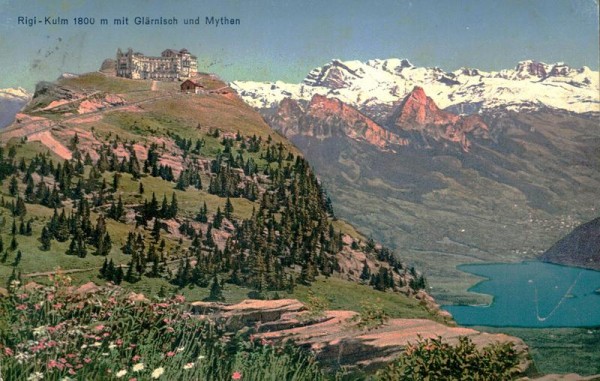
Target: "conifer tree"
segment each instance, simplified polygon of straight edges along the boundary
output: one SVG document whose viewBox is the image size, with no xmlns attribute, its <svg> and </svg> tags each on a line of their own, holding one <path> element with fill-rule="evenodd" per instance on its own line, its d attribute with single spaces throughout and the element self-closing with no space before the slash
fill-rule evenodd
<svg viewBox="0 0 600 381">
<path fill-rule="evenodd" d="M 234 211 L 234 209 L 229 196 L 228 196 L 226 200 L 226 203 L 224 209 L 224 215 L 227 219 L 231 220 L 232 219 L 232 215 Z"/>
<path fill-rule="evenodd" d="M 169 217 L 167 218 L 174 218 L 177 216 L 178 210 L 178 205 L 177 198 L 175 192 L 172 193 L 170 208 L 169 206 Z"/>
<path fill-rule="evenodd" d="M 213 217 L 212 226 L 216 229 L 220 229 L 222 223 L 223 217 L 223 216 L 221 212 L 220 207 L 217 207 L 217 209 L 216 213 Z"/>
<path fill-rule="evenodd" d="M 112 185 L 113 189 L 113 192 L 116 192 L 118 189 L 120 181 L 121 174 L 117 172 L 115 172 L 113 176 L 113 181 Z"/>
<path fill-rule="evenodd" d="M 364 281 L 368 281 L 370 279 L 371 275 L 370 269 L 368 265 L 366 259 L 363 263 L 363 266 L 362 271 L 360 277 L 360 279 Z"/>
<path fill-rule="evenodd" d="M 9 249 L 11 251 L 15 251 L 18 247 L 18 243 L 15 236 L 12 236 L 12 237 Z"/>
<path fill-rule="evenodd" d="M 163 195 L 163 198 L 160 210 L 157 215 L 161 218 L 169 219 L 170 210 L 167 199 L 166 195 Z"/>
<path fill-rule="evenodd" d="M 206 202 L 204 201 L 203 205 L 200 209 L 200 210 L 195 219 L 200 222 L 205 223 L 209 222 L 208 221 L 208 212 Z"/>
<path fill-rule="evenodd" d="M 18 250 L 13 263 L 13 267 L 17 267 L 19 265 L 22 258 L 22 254 L 21 250 Z"/>
<path fill-rule="evenodd" d="M 17 217 L 22 217 L 26 215 L 27 211 L 25 203 L 23 199 L 19 196 L 17 196 L 17 200 L 13 211 L 13 215 Z"/>
<path fill-rule="evenodd" d="M 108 260 L 106 257 L 101 268 L 99 271 L 100 278 L 106 278 L 107 274 L 108 266 Z"/>
<path fill-rule="evenodd" d="M 214 276 L 212 282 L 209 297 L 206 299 L 209 301 L 224 301 L 225 299 L 222 292 L 222 288 L 216 276 Z"/>
<path fill-rule="evenodd" d="M 11 178 L 9 185 L 9 191 L 10 195 L 14 197 L 17 195 L 18 191 L 18 181 L 16 177 L 16 176 L 13 175 Z"/>
</svg>

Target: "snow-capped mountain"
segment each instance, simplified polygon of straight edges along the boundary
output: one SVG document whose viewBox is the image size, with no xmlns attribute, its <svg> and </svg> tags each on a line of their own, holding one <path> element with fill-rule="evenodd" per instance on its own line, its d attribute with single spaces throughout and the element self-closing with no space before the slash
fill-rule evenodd
<svg viewBox="0 0 600 381">
<path fill-rule="evenodd" d="M 21 88 L 10 88 L 6 89 L 0 89 L 0 128 L 3 128 L 11 124 L 14 120 L 15 116 L 27 103 L 31 99 L 31 95 L 25 90 Z"/>
<path fill-rule="evenodd" d="M 547 64 L 541 62 L 527 61 L 520 62 L 515 69 L 502 70 L 498 72 L 487 72 L 470 68 L 462 68 L 453 72 L 446 72 L 439 68 L 416 67 L 405 59 L 376 59 L 365 62 L 334 60 L 324 66 L 312 70 L 300 84 L 289 84 L 278 81 L 273 83 L 245 81 L 235 81 L 230 84 L 247 103 L 254 107 L 263 109 L 275 107 L 285 98 L 308 101 L 315 95 L 323 95 L 337 98 L 376 119 L 388 113 L 393 105 L 402 99 L 416 86 L 422 87 L 440 108 L 464 114 L 470 114 L 492 109 L 501 108 L 518 111 L 545 108 L 560 109 L 578 113 L 600 112 L 599 85 L 599 72 L 585 67 L 574 69 L 563 63 Z"/>
</svg>

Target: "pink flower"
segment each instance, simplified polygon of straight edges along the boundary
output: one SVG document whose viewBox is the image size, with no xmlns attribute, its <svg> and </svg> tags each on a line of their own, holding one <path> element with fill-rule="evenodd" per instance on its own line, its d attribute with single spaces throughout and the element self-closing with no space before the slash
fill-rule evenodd
<svg viewBox="0 0 600 381">
<path fill-rule="evenodd" d="M 23 300 L 28 298 L 29 296 L 29 295 L 25 293 L 23 294 L 19 294 L 18 297 L 19 299 Z"/>
<path fill-rule="evenodd" d="M 5 355 L 9 357 L 13 356 L 13 352 L 14 353 L 11 348 L 5 347 L 4 350 Z"/>
<path fill-rule="evenodd" d="M 94 326 L 94 330 L 98 331 L 102 331 L 105 327 L 105 326 L 101 324 L 99 325 L 95 327 Z"/>
<path fill-rule="evenodd" d="M 17 306 L 16 309 L 22 311 L 26 310 L 27 309 L 27 305 L 23 304 L 21 304 Z"/>
<path fill-rule="evenodd" d="M 59 363 L 55 360 L 51 360 L 47 363 L 47 367 L 50 369 L 55 368 L 53 367 L 58 367 Z"/>
<path fill-rule="evenodd" d="M 176 331 L 171 327 L 169 327 L 171 326 L 167 327 L 166 331 L 169 333 L 172 333 Z"/>
<path fill-rule="evenodd" d="M 185 297 L 182 295 L 179 295 L 175 296 L 174 300 L 179 303 L 184 303 L 185 301 Z"/>
<path fill-rule="evenodd" d="M 48 294 L 46 298 L 48 300 L 46 301 L 50 301 L 54 300 L 54 296 L 55 298 L 54 294 L 50 293 L 51 294 Z"/>
<path fill-rule="evenodd" d="M 34 307 L 35 310 L 38 311 L 41 309 L 41 305 L 39 304 L 35 304 Z"/>
<path fill-rule="evenodd" d="M 232 379 L 235 380 L 240 380 L 242 378 L 242 374 L 239 372 L 237 371 L 232 374 Z"/>
<path fill-rule="evenodd" d="M 123 344 L 123 340 L 119 338 L 119 339 L 116 340 L 115 343 L 117 346 L 121 346 Z"/>
<path fill-rule="evenodd" d="M 130 378 L 129 381 L 137 381 L 137 378 Z"/>
<path fill-rule="evenodd" d="M 76 373 L 76 371 L 75 370 L 71 368 L 71 369 L 68 370 L 68 373 L 71 375 L 75 375 Z"/>
<path fill-rule="evenodd" d="M 136 355 L 132 358 L 132 362 L 138 362 L 138 361 L 141 357 L 140 355 Z"/>
<path fill-rule="evenodd" d="M 87 364 L 91 363 L 92 361 L 89 357 L 85 357 L 83 361 Z"/>
<path fill-rule="evenodd" d="M 60 358 L 59 361 L 60 363 L 65 364 L 67 363 L 67 360 L 64 358 Z"/>
<path fill-rule="evenodd" d="M 171 351 L 167 352 L 166 355 L 167 357 L 171 357 L 175 355 L 175 352 Z"/>
<path fill-rule="evenodd" d="M 64 305 L 63 303 L 57 303 L 52 306 L 56 309 L 61 309 Z"/>
</svg>

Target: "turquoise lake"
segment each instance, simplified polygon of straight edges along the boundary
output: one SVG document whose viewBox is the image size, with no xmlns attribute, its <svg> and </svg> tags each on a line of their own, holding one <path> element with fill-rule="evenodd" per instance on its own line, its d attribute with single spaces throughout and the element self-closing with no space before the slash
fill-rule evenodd
<svg viewBox="0 0 600 381">
<path fill-rule="evenodd" d="M 457 268 L 462 271 L 477 275 L 487 279 L 470 288 L 470 292 L 487 294 L 493 296 L 493 301 L 490 305 L 476 306 L 453 305 L 442 307 L 453 315 L 456 322 L 462 325 L 498 326 L 511 327 L 583 327 L 600 326 L 600 272 L 539 262 L 524 262 L 515 264 L 480 264 L 462 265 Z"/>
</svg>

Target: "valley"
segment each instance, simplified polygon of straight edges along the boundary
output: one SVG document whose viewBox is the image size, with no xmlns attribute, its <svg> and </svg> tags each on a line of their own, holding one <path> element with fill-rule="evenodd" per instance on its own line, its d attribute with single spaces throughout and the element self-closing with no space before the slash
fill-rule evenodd
<svg viewBox="0 0 600 381">
<path fill-rule="evenodd" d="M 490 299 L 465 292 L 478 279 L 455 268 L 462 263 L 515 262 L 536 258 L 576 226 L 597 217 L 600 206 L 596 190 L 600 184 L 598 146 L 600 139 L 596 113 L 572 113 L 568 105 L 541 103 L 533 109 L 516 94 L 522 86 L 542 77 L 541 83 L 566 80 L 585 71 L 566 69 L 560 73 L 528 61 L 501 73 L 480 73 L 480 88 L 487 88 L 486 78 L 502 78 L 514 100 L 487 106 L 463 119 L 457 113 L 456 94 L 473 81 L 454 72 L 454 76 L 434 68 L 417 68 L 403 61 L 387 60 L 384 66 L 355 62 L 326 65 L 309 74 L 296 92 L 293 85 L 278 83 L 268 90 L 255 83 L 233 82 L 233 86 L 250 105 L 257 105 L 270 126 L 289 137 L 310 159 L 336 206 L 336 213 L 372 237 L 389 245 L 427 274 L 431 291 L 441 303 L 480 303 Z M 398 90 L 380 98 L 365 98 L 375 82 L 383 92 L 396 85 Z M 273 102 L 279 89 L 285 89 L 290 98 L 284 98 L 278 107 Z M 332 105 L 334 98 L 346 107 L 342 113 Z M 592 79 L 582 86 L 590 90 L 598 87 Z M 592 110 L 598 107 L 598 101 L 583 102 Z M 446 110 L 439 109 L 437 102 L 447 105 Z M 312 94 L 326 92 L 328 98 Z M 494 95 L 486 94 L 490 103 Z"/>
</svg>

